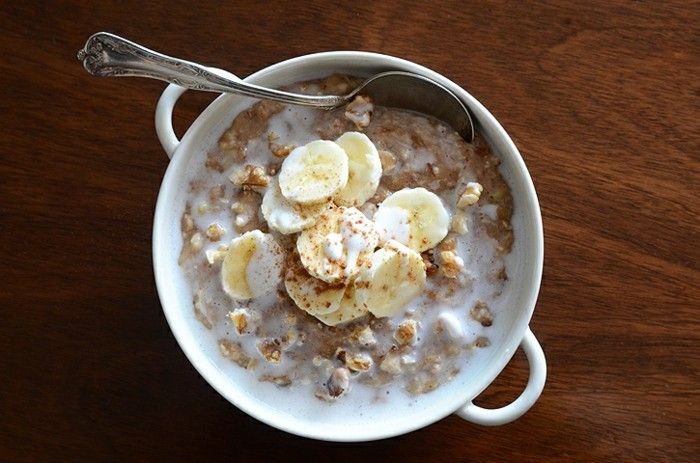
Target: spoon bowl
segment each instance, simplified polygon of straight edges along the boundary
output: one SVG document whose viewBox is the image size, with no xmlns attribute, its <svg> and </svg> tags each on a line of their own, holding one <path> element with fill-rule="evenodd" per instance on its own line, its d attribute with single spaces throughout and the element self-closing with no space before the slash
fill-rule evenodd
<svg viewBox="0 0 700 463">
<path fill-rule="evenodd" d="M 448 124 L 468 142 L 472 142 L 474 135 L 473 123 L 467 108 L 453 93 L 441 85 L 421 75 L 399 71 L 384 72 L 372 76 L 346 95 L 331 95 L 317 96 L 297 94 L 254 85 L 217 73 L 202 65 L 161 54 L 116 35 L 104 32 L 100 32 L 91 36 L 77 56 L 89 73 L 96 76 L 134 76 L 158 79 L 191 89 L 221 93 L 236 93 L 258 98 L 273 100 L 285 103 L 331 109 L 345 105 L 358 95 L 367 95 L 378 105 L 415 111 L 432 116 Z"/>
</svg>

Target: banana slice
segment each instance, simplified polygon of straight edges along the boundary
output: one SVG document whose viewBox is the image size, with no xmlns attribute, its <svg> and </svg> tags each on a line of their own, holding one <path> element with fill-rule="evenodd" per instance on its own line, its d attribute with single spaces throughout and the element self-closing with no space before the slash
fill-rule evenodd
<svg viewBox="0 0 700 463">
<path fill-rule="evenodd" d="M 351 321 L 366 315 L 368 311 L 363 305 L 358 303 L 355 294 L 356 292 L 353 285 L 349 285 L 342 296 L 340 306 L 336 311 L 326 314 L 318 314 L 314 316 L 326 325 L 333 326 Z"/>
<path fill-rule="evenodd" d="M 407 188 L 393 193 L 382 202 L 373 218 L 382 234 L 382 241 L 396 240 L 414 250 L 421 252 L 433 248 L 444 239 L 448 232 L 450 221 L 449 215 L 442 202 L 438 196 L 424 188 L 407 189 Z"/>
<path fill-rule="evenodd" d="M 380 249 L 371 256 L 371 263 L 369 267 L 362 270 L 354 281 L 355 299 L 377 317 L 388 317 L 396 314 L 422 292 L 426 282 L 425 266 L 419 253 L 394 240 L 390 240 Z"/>
<path fill-rule="evenodd" d="M 334 312 L 339 309 L 345 290 L 345 284 L 330 284 L 313 277 L 296 261 L 288 269 L 285 275 L 285 287 L 288 293 L 291 298 L 299 308 L 315 316 L 327 314 Z"/>
<path fill-rule="evenodd" d="M 282 278 L 281 273 L 283 266 L 283 251 L 272 235 L 263 233 L 259 230 L 253 230 L 233 239 L 224 257 L 221 269 L 221 276 L 223 289 L 232 299 L 241 300 L 259 297 L 275 290 Z"/>
<path fill-rule="evenodd" d="M 279 185 L 283 196 L 294 203 L 305 204 L 314 204 L 327 202 L 346 186 L 348 179 L 348 158 L 343 148 L 331 141 L 317 140 L 295 149 L 283 161 L 279 175 Z"/>
<path fill-rule="evenodd" d="M 290 234 L 298 232 L 313 225 L 324 210 L 328 209 L 330 202 L 310 205 L 305 205 L 293 203 L 288 200 L 282 194 L 277 180 L 273 179 L 263 197 L 261 206 L 261 210 L 270 228 L 278 231 L 283 234 Z"/>
<path fill-rule="evenodd" d="M 349 281 L 353 276 L 357 274 L 362 266 L 369 264 L 369 257 L 379 243 L 379 234 L 373 222 L 368 219 L 357 208 L 333 207 L 320 215 L 317 221 L 313 226 L 302 231 L 297 241 L 297 249 L 299 253 L 301 262 L 310 275 L 331 284 Z"/>
<path fill-rule="evenodd" d="M 359 207 L 375 194 L 382 174 L 382 167 L 379 155 L 375 146 L 365 134 L 358 132 L 346 132 L 335 141 L 347 153 L 349 164 L 349 171 L 347 185 L 335 196 L 335 201 L 338 205 Z"/>
</svg>

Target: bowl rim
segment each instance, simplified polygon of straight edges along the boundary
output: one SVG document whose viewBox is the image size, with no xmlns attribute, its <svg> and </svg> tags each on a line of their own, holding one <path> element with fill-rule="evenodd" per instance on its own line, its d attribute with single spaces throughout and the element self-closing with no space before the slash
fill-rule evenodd
<svg viewBox="0 0 700 463">
<path fill-rule="evenodd" d="M 528 195 L 524 200 L 532 205 L 532 223 L 530 227 L 535 233 L 535 245 L 531 276 L 532 285 L 527 296 L 520 309 L 524 313 L 518 326 L 512 329 L 513 334 L 500 345 L 499 365 L 473 381 L 473 386 L 438 409 L 427 410 L 420 420 L 413 420 L 375 432 L 361 431 L 351 435 L 330 434 L 322 427 L 307 426 L 300 428 L 292 426 L 293 421 L 281 421 L 279 415 L 260 406 L 256 400 L 239 395 L 222 372 L 211 363 L 196 341 L 191 338 L 187 325 L 174 308 L 178 301 L 169 289 L 170 283 L 159 262 L 165 262 L 167 255 L 165 243 L 161 243 L 160 237 L 167 234 L 164 223 L 168 213 L 165 199 L 170 193 L 171 186 L 178 162 L 184 162 L 183 148 L 209 117 L 214 108 L 230 95 L 222 94 L 207 106 L 189 127 L 179 143 L 165 172 L 157 199 L 153 222 L 152 249 L 155 280 L 162 309 L 172 332 L 182 350 L 195 369 L 215 390 L 235 406 L 252 417 L 278 429 L 300 436 L 321 440 L 339 442 L 354 442 L 378 440 L 404 434 L 427 426 L 455 412 L 487 388 L 500 373 L 513 356 L 525 334 L 534 311 L 541 283 L 544 255 L 544 241 L 541 213 L 534 185 L 520 153 L 510 137 L 493 115 L 465 89 L 438 73 L 417 63 L 385 54 L 362 51 L 329 51 L 302 55 L 275 63 L 251 74 L 242 80 L 252 81 L 296 67 L 330 59 L 338 61 L 367 62 L 398 67 L 419 73 L 440 83 L 455 93 L 475 115 L 475 126 L 483 125 L 484 121 L 496 131 L 500 140 L 510 152 L 519 176 Z M 476 390 L 476 394 L 469 393 L 471 389 Z"/>
</svg>

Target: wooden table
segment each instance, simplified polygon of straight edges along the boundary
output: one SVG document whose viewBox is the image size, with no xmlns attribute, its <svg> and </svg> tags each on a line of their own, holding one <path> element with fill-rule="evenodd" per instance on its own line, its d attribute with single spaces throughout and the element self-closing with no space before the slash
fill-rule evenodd
<svg viewBox="0 0 700 463">
<path fill-rule="evenodd" d="M 696 2 L 553 2 L 549 4 L 494 1 L 477 4 L 400 1 L 328 8 L 329 2 L 274 2 L 256 8 L 251 2 L 197 2 L 51 2 L 6 2 L 0 8 L 0 115 L 2 119 L 0 189 L 0 461 L 275 460 L 322 458 L 331 462 L 374 457 L 384 461 L 698 461 L 700 453 L 700 349 L 699 235 L 700 5 Z M 257 422 L 225 401 L 192 369 L 167 327 L 156 293 L 151 264 L 151 222 L 159 184 L 168 162 L 153 132 L 153 110 L 163 84 L 153 80 L 93 79 L 77 63 L 74 55 L 93 31 L 113 31 L 168 53 L 247 74 L 272 63 L 313 51 L 360 48 L 400 56 L 429 66 L 463 85 L 496 115 L 518 144 L 538 189 L 544 219 L 546 252 L 543 286 L 532 325 L 548 357 L 549 379 L 541 399 L 525 417 L 498 429 L 475 426 L 453 416 L 413 434 L 375 443 L 348 445 L 322 443 L 294 437 Z M 503 406 L 519 394 L 528 375 L 521 352 L 477 402 L 485 406 Z M 189 92 L 176 109 L 176 127 L 181 133 L 214 96 Z"/>
</svg>

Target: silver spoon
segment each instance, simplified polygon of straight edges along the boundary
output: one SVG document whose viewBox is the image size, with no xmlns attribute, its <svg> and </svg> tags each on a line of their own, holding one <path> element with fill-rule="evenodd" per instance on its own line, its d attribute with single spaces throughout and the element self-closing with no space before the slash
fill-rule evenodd
<svg viewBox="0 0 700 463">
<path fill-rule="evenodd" d="M 467 141 L 473 141 L 474 131 L 470 115 L 463 103 L 450 91 L 441 85 L 425 77 L 413 73 L 398 71 L 385 72 L 372 76 L 346 95 L 311 96 L 286 92 L 267 88 L 224 77 L 199 64 L 167 56 L 110 33 L 100 32 L 91 36 L 77 56 L 89 73 L 96 76 L 136 76 L 158 79 L 191 89 L 223 93 L 235 93 L 292 104 L 310 106 L 325 109 L 332 109 L 347 104 L 358 94 L 369 95 L 377 105 L 411 110 L 430 115 L 449 124 Z"/>
</svg>

